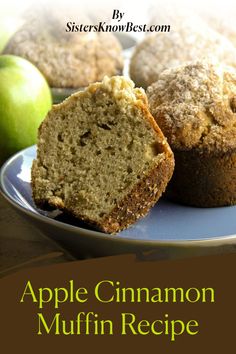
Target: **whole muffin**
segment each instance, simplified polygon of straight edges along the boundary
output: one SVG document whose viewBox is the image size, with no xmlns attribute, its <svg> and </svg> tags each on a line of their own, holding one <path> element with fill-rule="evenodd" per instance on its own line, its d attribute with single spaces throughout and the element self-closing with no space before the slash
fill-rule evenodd
<svg viewBox="0 0 236 354">
<path fill-rule="evenodd" d="M 131 59 L 130 68 L 130 76 L 137 86 L 141 86 L 146 88 L 158 79 L 159 75 L 163 70 L 181 65 L 189 61 L 194 61 L 203 58 L 215 58 L 228 65 L 236 66 L 236 50 L 230 41 L 210 28 L 202 21 L 198 17 L 180 21 L 176 21 L 170 31 L 166 33 L 158 33 L 147 36 L 136 48 Z"/>
<path fill-rule="evenodd" d="M 206 61 L 198 61 L 194 63 L 167 70 L 160 74 L 159 80 L 148 88 L 147 93 L 151 112 L 170 143 L 175 156 L 176 166 L 173 177 L 168 187 L 168 195 L 172 198 L 186 204 L 204 207 L 231 205 L 236 204 L 236 74 L 235 69 Z"/>
<path fill-rule="evenodd" d="M 76 88 L 86 86 L 90 83 L 101 80 L 105 75 L 109 76 L 122 73 L 123 66 L 122 49 L 118 41 L 114 35 L 110 33 L 78 32 L 66 32 L 66 25 L 68 21 L 80 24 L 92 24 L 90 19 L 85 16 L 73 16 L 68 9 L 65 13 L 62 9 L 50 11 L 44 8 L 36 14 L 31 12 L 22 27 L 13 36 L 6 47 L 4 52 L 10 54 L 18 55 L 32 62 L 43 73 L 51 87 L 60 88 Z"/>
</svg>

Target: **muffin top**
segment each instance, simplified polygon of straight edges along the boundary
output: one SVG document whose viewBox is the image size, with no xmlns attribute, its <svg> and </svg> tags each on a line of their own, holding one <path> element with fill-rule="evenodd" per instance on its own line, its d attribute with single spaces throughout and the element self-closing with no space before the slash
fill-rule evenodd
<svg viewBox="0 0 236 354">
<path fill-rule="evenodd" d="M 23 25 L 11 38 L 4 51 L 6 53 L 20 56 L 32 62 L 44 74 L 51 87 L 64 88 L 77 88 L 86 86 L 90 83 L 101 80 L 106 75 L 110 76 L 121 73 L 123 68 L 122 47 L 114 35 L 110 33 L 80 32 L 66 32 L 66 28 L 67 22 L 74 22 L 77 24 L 89 25 L 93 23 L 87 16 L 82 13 L 73 13 L 71 9 L 57 8 L 52 10 L 49 6 L 36 12 L 31 12 L 26 17 Z"/>
<path fill-rule="evenodd" d="M 159 75 L 158 81 L 153 84 L 148 88 L 147 93 L 151 112 L 174 150 L 188 150 L 196 148 L 201 151 L 210 152 L 226 152 L 236 148 L 236 71 L 232 68 L 209 61 L 203 60 L 184 65 L 179 67 L 166 70 Z"/>
<path fill-rule="evenodd" d="M 174 26 L 168 33 L 158 33 L 147 36 L 136 48 L 131 59 L 130 70 L 130 75 L 137 86 L 147 87 L 158 79 L 159 74 L 164 70 L 172 67 L 176 67 L 189 61 L 195 61 L 204 58 L 216 58 L 227 65 L 236 66 L 236 50 L 230 41 L 209 27 L 197 17 L 175 21 Z"/>
</svg>

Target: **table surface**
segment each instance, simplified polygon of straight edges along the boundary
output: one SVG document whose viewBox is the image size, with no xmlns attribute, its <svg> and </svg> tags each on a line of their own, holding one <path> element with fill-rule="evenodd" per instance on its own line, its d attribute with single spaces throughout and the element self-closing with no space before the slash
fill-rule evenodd
<svg viewBox="0 0 236 354">
<path fill-rule="evenodd" d="M 71 261 L 75 259 L 64 249 L 63 249 L 53 241 L 45 236 L 39 231 L 17 214 L 1 194 L 0 195 L 0 278 L 21 269 L 28 267 L 45 265 Z"/>
</svg>

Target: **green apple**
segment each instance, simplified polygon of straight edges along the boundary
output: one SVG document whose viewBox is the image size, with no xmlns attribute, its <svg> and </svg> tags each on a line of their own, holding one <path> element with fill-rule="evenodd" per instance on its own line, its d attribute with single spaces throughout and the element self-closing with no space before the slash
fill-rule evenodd
<svg viewBox="0 0 236 354">
<path fill-rule="evenodd" d="M 50 89 L 44 77 L 36 67 L 28 61 L 19 57 L 11 55 L 2 55 L 0 58 L 0 164 L 12 154 L 19 150 L 36 143 L 37 131 L 40 124 L 50 109 L 52 104 Z"/>
</svg>

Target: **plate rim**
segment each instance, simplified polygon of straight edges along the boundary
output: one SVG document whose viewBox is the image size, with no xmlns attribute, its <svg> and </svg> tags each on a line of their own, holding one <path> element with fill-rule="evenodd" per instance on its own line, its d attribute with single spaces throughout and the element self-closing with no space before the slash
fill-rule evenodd
<svg viewBox="0 0 236 354">
<path fill-rule="evenodd" d="M 121 243 L 128 244 L 146 245 L 165 246 L 205 246 L 216 245 L 219 243 L 224 242 L 224 243 L 236 240 L 236 233 L 231 235 L 224 235 L 211 238 L 211 237 L 199 240 L 197 239 L 173 240 L 149 240 L 130 238 L 119 238 L 119 233 L 115 235 L 107 234 L 99 231 L 83 228 L 52 219 L 44 215 L 39 213 L 35 208 L 34 212 L 30 210 L 16 202 L 14 198 L 9 194 L 5 187 L 3 182 L 6 170 L 12 162 L 28 150 L 30 150 L 37 147 L 33 145 L 19 151 L 6 160 L 0 169 L 0 192 L 3 196 L 14 208 L 18 209 L 21 213 L 26 214 L 30 217 L 44 223 L 54 225 L 55 227 L 62 228 L 66 231 L 80 232 L 81 235 L 91 237 L 99 238 L 100 240 L 113 241 L 117 241 Z"/>
</svg>

